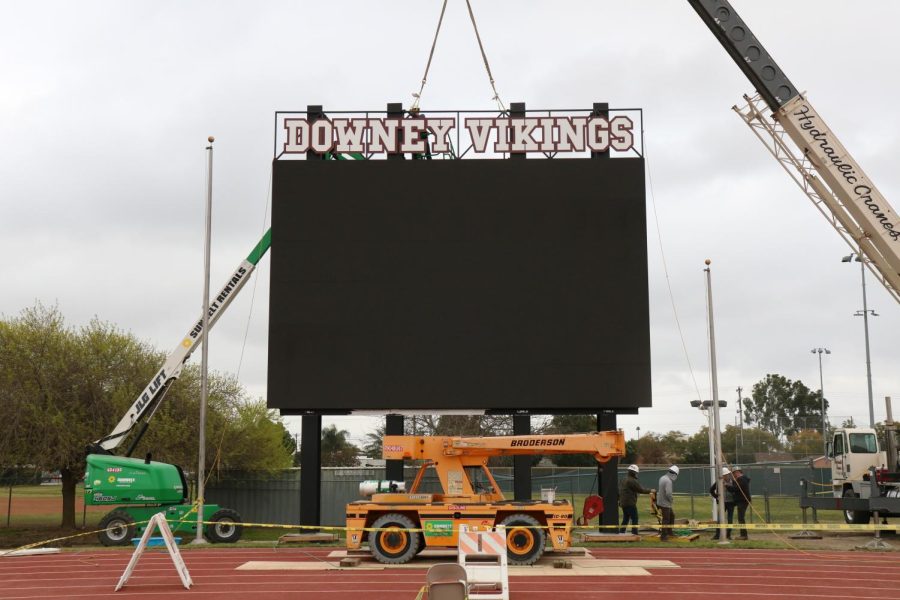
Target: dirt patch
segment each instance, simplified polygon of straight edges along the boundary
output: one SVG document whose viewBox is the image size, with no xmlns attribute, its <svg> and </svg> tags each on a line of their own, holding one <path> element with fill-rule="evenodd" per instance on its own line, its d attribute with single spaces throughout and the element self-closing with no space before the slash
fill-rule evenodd
<svg viewBox="0 0 900 600">
<path fill-rule="evenodd" d="M 32 497 L 26 496 L 17 498 L 14 491 L 12 501 L 11 515 L 14 522 L 17 517 L 49 517 L 62 515 L 62 497 Z M 0 522 L 5 525 L 8 505 L 8 498 L 0 498 Z M 106 506 L 87 506 L 87 513 L 106 513 L 110 508 Z M 84 507 L 83 498 L 76 495 L 75 504 L 75 511 L 79 516 L 82 512 Z"/>
</svg>

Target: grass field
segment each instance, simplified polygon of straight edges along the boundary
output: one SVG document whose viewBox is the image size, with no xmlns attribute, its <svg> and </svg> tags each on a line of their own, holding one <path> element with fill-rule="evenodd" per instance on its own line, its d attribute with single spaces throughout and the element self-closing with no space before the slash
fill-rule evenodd
<svg viewBox="0 0 900 600">
<path fill-rule="evenodd" d="M 17 486 L 12 489 L 12 511 L 8 513 L 10 496 L 8 487 L 0 489 L 0 547 L 11 547 L 74 533 L 60 529 L 62 506 L 61 490 L 59 486 Z M 675 510 L 677 519 L 695 519 L 702 522 L 711 520 L 711 505 L 709 497 L 676 495 Z M 801 523 L 801 511 L 796 497 L 770 497 L 768 503 L 771 523 Z M 85 532 L 95 530 L 100 520 L 113 507 L 103 506 L 90 506 L 84 511 L 82 486 L 78 486 L 76 493 L 76 525 Z M 280 536 L 297 530 L 276 528 L 245 528 L 241 544 L 266 545 L 275 543 Z M 754 497 L 753 511 L 748 511 L 748 522 L 760 523 L 765 521 L 766 503 L 764 497 Z M 638 503 L 640 523 L 651 526 L 657 520 L 649 514 L 649 500 L 643 495 Z M 580 514 L 586 495 L 561 494 L 556 497 L 574 502 L 576 516 Z M 842 513 L 835 511 L 823 511 L 819 513 L 819 522 L 843 522 Z M 96 535 L 92 534 L 70 540 L 62 545 L 97 545 Z"/>
</svg>

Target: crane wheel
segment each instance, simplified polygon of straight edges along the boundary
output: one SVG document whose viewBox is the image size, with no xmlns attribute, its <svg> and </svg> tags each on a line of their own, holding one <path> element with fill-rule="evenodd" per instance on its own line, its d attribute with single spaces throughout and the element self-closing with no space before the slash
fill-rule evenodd
<svg viewBox="0 0 900 600">
<path fill-rule="evenodd" d="M 871 519 L 871 513 L 864 511 L 843 510 L 844 516 L 846 524 L 868 524 Z M 848 487 L 843 494 L 843 498 L 859 498 L 858 494 L 854 493 L 852 489 Z"/>
<path fill-rule="evenodd" d="M 211 523 L 206 526 L 205 533 L 207 538 L 214 543 L 235 543 L 241 538 L 242 532 L 241 517 L 236 511 L 229 509 L 220 509 L 213 514 L 210 519 Z"/>
<path fill-rule="evenodd" d="M 120 546 L 129 544 L 131 539 L 135 536 L 135 520 L 129 513 L 123 510 L 114 510 L 103 517 L 99 524 L 99 529 L 104 530 L 99 532 L 98 537 L 100 542 L 105 546 Z"/>
<path fill-rule="evenodd" d="M 505 526 L 507 534 L 507 555 L 509 564 L 518 565 L 532 565 L 543 555 L 546 539 L 546 533 L 537 519 L 528 514 L 521 513 L 511 515 L 503 519 L 499 524 Z"/>
<path fill-rule="evenodd" d="M 419 551 L 424 545 L 420 532 L 410 530 L 418 528 L 409 517 L 399 513 L 388 513 L 376 519 L 372 524 L 372 528 L 379 530 L 370 533 L 370 546 L 373 557 L 379 562 L 386 564 L 403 564 L 409 562 Z"/>
</svg>

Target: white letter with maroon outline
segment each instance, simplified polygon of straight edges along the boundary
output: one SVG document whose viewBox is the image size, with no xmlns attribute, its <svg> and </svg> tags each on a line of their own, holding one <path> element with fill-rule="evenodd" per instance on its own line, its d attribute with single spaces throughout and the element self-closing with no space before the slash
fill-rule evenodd
<svg viewBox="0 0 900 600">
<path fill-rule="evenodd" d="M 432 130 L 435 136 L 432 146 L 432 151 L 437 153 L 448 152 L 449 146 L 447 137 L 449 133 L 455 126 L 455 118 L 443 118 L 439 119 L 427 119 L 427 127 Z"/>
<path fill-rule="evenodd" d="M 491 129 L 494 127 L 493 123 L 493 119 L 467 118 L 465 121 L 465 125 L 469 132 L 475 152 L 480 153 L 485 152 Z"/>
<path fill-rule="evenodd" d="M 604 117 L 593 117 L 588 120 L 587 135 L 587 146 L 593 152 L 606 152 L 609 148 L 610 143 L 609 128 L 609 123 Z"/>
<path fill-rule="evenodd" d="M 336 152 L 346 153 L 353 152 L 359 153 L 364 152 L 364 141 L 366 125 L 366 119 L 345 119 L 337 118 L 333 120 L 333 127 L 337 137 Z"/>
<path fill-rule="evenodd" d="M 531 152 L 538 151 L 539 147 L 537 141 L 531 136 L 540 123 L 538 118 L 514 118 L 510 120 L 512 134 L 512 138 L 510 148 L 510 152 Z"/>
<path fill-rule="evenodd" d="M 284 144 L 284 153 L 305 153 L 309 147 L 309 125 L 306 119 L 290 119 L 286 118 L 284 121 L 284 127 L 286 131 L 286 140 Z"/>
<path fill-rule="evenodd" d="M 323 154 L 331 150 L 334 146 L 333 131 L 333 127 L 331 121 L 325 119 L 321 119 L 314 122 L 310 128 L 310 136 L 311 140 L 310 144 L 313 151 L 319 154 Z"/>
<path fill-rule="evenodd" d="M 611 140 L 612 148 L 618 151 L 626 151 L 631 149 L 634 143 L 633 126 L 632 120 L 626 116 L 616 116 L 611 120 L 610 125 L 612 139 Z"/>
<path fill-rule="evenodd" d="M 397 130 L 399 125 L 400 119 L 368 119 L 367 123 L 371 130 L 371 139 L 369 149 L 372 152 L 379 153 L 383 152 L 392 153 L 397 153 Z"/>
<path fill-rule="evenodd" d="M 401 152 L 408 153 L 421 153 L 425 151 L 425 142 L 420 133 L 426 129 L 426 123 L 424 119 L 420 118 L 408 118 L 401 121 L 401 126 L 403 133 L 403 141 L 401 145 Z"/>
</svg>

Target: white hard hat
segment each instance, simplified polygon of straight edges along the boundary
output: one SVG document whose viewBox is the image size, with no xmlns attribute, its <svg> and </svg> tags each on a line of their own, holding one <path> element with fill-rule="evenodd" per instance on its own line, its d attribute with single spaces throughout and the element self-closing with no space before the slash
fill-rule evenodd
<svg viewBox="0 0 900 600">
<path fill-rule="evenodd" d="M 727 467 L 723 467 L 722 470 L 722 476 L 725 476 L 731 474 L 731 472 Z"/>
<path fill-rule="evenodd" d="M 742 472 L 742 468 L 739 466 L 735 465 L 733 468 L 733 471 L 738 472 Z"/>
<path fill-rule="evenodd" d="M 635 473 L 639 473 L 639 467 L 635 464 L 631 464 L 627 469 L 627 470 Z"/>
<path fill-rule="evenodd" d="M 669 472 L 671 472 L 677 475 L 679 474 L 679 467 L 676 465 L 671 465 L 669 468 Z"/>
</svg>

